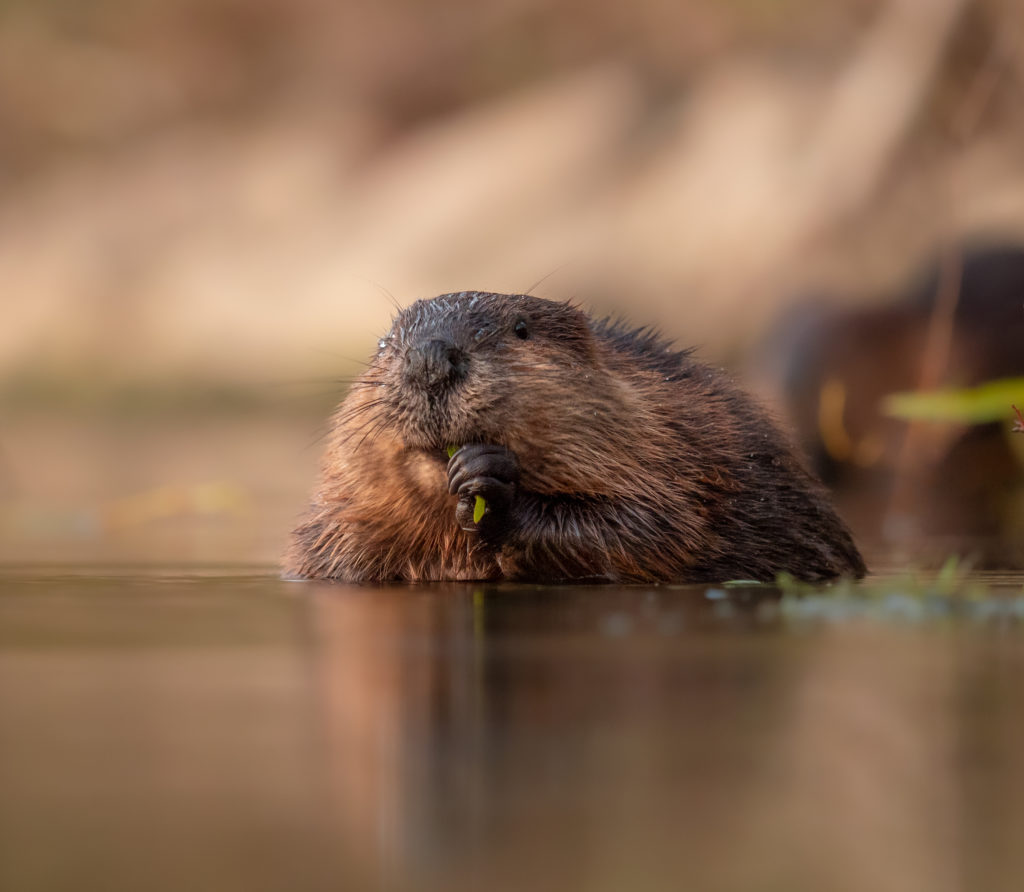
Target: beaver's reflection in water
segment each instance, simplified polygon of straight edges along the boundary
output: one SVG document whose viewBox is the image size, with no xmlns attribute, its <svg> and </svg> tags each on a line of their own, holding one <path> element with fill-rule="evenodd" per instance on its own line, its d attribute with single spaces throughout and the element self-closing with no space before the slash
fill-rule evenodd
<svg viewBox="0 0 1024 892">
<path fill-rule="evenodd" d="M 957 729 L 956 648 L 948 638 L 891 627 L 838 626 L 796 635 L 750 591 L 718 598 L 695 588 L 452 586 L 360 589 L 324 585 L 312 597 L 323 711 L 343 836 L 378 880 L 402 887 L 472 889 L 676 887 L 684 879 L 691 888 L 850 888 L 945 890 L 958 887 L 964 860 Z M 1024 826 L 1019 808 L 1008 819 Z"/>
</svg>

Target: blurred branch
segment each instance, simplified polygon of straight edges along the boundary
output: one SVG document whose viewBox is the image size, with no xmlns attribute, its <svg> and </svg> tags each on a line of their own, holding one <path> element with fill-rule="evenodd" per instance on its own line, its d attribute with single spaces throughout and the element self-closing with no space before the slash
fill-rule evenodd
<svg viewBox="0 0 1024 892">
<path fill-rule="evenodd" d="M 1000 81 L 1007 75 L 1016 56 L 1016 37 L 1010 30 L 1003 30 L 996 34 L 992 44 L 981 66 L 969 84 L 966 95 L 955 115 L 951 124 L 952 136 L 962 145 L 966 144 L 975 134 L 986 109 L 990 106 Z"/>
<path fill-rule="evenodd" d="M 960 295 L 963 270 L 962 250 L 957 247 L 947 247 L 942 256 L 939 283 L 934 305 L 929 322 L 920 370 L 919 389 L 926 390 L 937 386 L 947 368 L 954 329 L 954 318 Z"/>
<path fill-rule="evenodd" d="M 931 82 L 952 29 L 969 0 L 893 0 L 884 9 L 857 54 L 831 92 L 827 111 L 809 151 L 810 193 L 832 197 L 819 207 L 820 220 L 825 224 L 861 202 L 880 179 L 900 141 L 914 119 Z"/>
<path fill-rule="evenodd" d="M 903 419 L 972 424 L 988 423 L 1006 419 L 1006 406 L 1015 400 L 1024 399 L 1024 378 L 1009 378 L 991 381 L 971 388 L 936 390 L 929 392 L 914 391 L 892 394 L 885 399 L 884 406 L 886 414 Z M 1014 407 L 1019 419 L 1022 413 Z M 1024 420 L 1016 422 L 1018 428 Z"/>
</svg>

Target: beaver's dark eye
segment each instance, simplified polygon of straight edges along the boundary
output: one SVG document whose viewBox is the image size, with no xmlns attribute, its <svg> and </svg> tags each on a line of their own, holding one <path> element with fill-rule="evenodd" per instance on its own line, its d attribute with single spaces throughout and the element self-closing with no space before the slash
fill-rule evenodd
<svg viewBox="0 0 1024 892">
<path fill-rule="evenodd" d="M 514 323 L 514 332 L 517 337 L 524 340 L 529 337 L 529 332 L 527 324 L 524 319 L 520 318 Z"/>
</svg>

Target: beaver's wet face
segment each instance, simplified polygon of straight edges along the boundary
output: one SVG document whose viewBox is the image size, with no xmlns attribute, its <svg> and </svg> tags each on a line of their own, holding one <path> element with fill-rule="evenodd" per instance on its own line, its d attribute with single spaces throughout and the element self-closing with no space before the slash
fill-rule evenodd
<svg viewBox="0 0 1024 892">
<path fill-rule="evenodd" d="M 435 451 L 472 442 L 509 443 L 521 406 L 537 405 L 537 390 L 556 390 L 567 376 L 592 361 L 592 339 L 585 315 L 569 305 L 532 297 L 463 292 L 415 302 L 397 317 L 389 334 L 381 341 L 377 361 L 389 417 L 396 432 L 410 447 Z M 534 391 L 528 402 L 525 398 L 524 387 Z"/>
</svg>

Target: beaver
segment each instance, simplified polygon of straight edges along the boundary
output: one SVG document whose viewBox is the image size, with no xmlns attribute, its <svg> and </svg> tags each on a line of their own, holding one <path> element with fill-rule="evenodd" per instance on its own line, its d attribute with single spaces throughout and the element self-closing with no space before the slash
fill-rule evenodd
<svg viewBox="0 0 1024 892">
<path fill-rule="evenodd" d="M 757 368 L 761 381 L 774 380 L 784 408 L 815 473 L 829 485 L 841 510 L 863 536 L 879 536 L 913 550 L 916 561 L 930 551 L 942 562 L 951 550 L 973 555 L 977 567 L 1000 569 L 1024 567 L 1021 514 L 1024 503 L 1024 455 L 1007 434 L 1013 414 L 1008 396 L 999 421 L 975 424 L 907 422 L 887 414 L 886 399 L 891 393 L 928 388 L 962 388 L 1024 376 L 1024 246 L 1005 242 L 952 245 L 891 292 L 844 301 L 823 294 L 806 298 L 782 316 L 760 352 Z M 949 297 L 948 335 L 937 345 L 930 329 Z"/>
<path fill-rule="evenodd" d="M 905 431 L 905 422 L 885 415 L 885 398 L 892 393 L 918 389 L 927 360 L 929 325 L 945 288 L 956 288 L 949 342 L 939 374 L 929 387 L 972 387 L 994 379 L 1024 377 L 1024 246 L 995 245 L 956 248 L 959 264 L 948 284 L 944 257 L 935 257 L 897 292 L 883 295 L 861 295 L 846 303 L 833 296 L 816 294 L 797 302 L 775 325 L 757 356 L 758 375 L 775 378 L 800 443 L 810 457 L 813 471 L 830 486 L 864 487 L 864 469 L 890 468 L 896 463 Z M 997 439 L 1003 439 L 1000 425 L 990 426 Z M 1013 414 L 1007 403 L 1006 420 Z"/>
<path fill-rule="evenodd" d="M 593 319 L 576 305 L 528 296 L 463 291 L 418 301 L 399 313 L 379 349 L 334 415 L 320 481 L 307 514 L 294 532 L 284 561 L 286 576 L 353 581 L 500 580 L 658 582 L 771 581 L 782 571 L 809 582 L 864 575 L 866 567 L 847 529 L 773 421 L 723 373 L 706 366 L 649 328 L 633 328 L 618 319 Z"/>
</svg>

